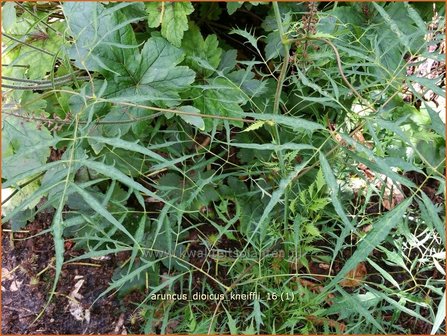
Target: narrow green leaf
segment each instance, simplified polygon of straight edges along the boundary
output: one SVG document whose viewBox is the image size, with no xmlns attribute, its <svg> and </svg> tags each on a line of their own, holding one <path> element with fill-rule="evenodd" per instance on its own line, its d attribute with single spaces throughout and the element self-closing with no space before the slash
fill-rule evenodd
<svg viewBox="0 0 447 336">
<path fill-rule="evenodd" d="M 256 325 L 256 329 L 258 332 L 259 333 L 261 329 L 261 325 L 264 325 L 263 317 L 265 317 L 265 313 L 264 315 L 261 310 L 260 301 L 257 299 L 255 299 L 252 303 L 253 308 L 253 312 L 250 314 L 249 318 L 252 317 L 254 317 Z"/>
<path fill-rule="evenodd" d="M 236 323 L 236 322 L 233 318 L 228 310 L 223 305 L 224 310 L 225 310 L 228 321 L 227 322 L 229 329 L 231 335 L 237 335 L 239 334 L 238 329 Z M 228 4 L 230 4 L 229 2 Z"/>
<path fill-rule="evenodd" d="M 165 201 L 153 192 L 143 186 L 142 185 L 112 166 L 109 166 L 103 163 L 94 161 L 86 160 L 80 160 L 79 162 L 80 164 L 92 169 L 99 173 L 104 175 L 112 179 L 114 179 L 134 189 L 142 192 L 149 196 L 154 198 L 162 202 L 166 203 Z"/>
<path fill-rule="evenodd" d="M 307 149 L 312 150 L 316 150 L 314 149 L 316 148 L 311 145 L 305 144 L 287 143 L 279 145 L 269 143 L 261 144 L 238 143 L 237 143 L 231 143 L 231 146 L 241 148 L 253 149 L 258 150 L 271 150 L 275 151 L 286 150 L 303 150 Z"/>
<path fill-rule="evenodd" d="M 85 201 L 91 208 L 106 219 L 112 224 L 125 234 L 138 246 L 140 246 L 138 242 L 130 232 L 117 220 L 113 217 L 107 209 L 102 206 L 100 202 L 96 199 L 89 193 L 75 184 L 73 182 L 71 185 L 76 191 Z"/>
<path fill-rule="evenodd" d="M 424 33 L 427 31 L 427 27 L 423 20 L 419 14 L 408 2 L 404 2 L 404 6 L 406 7 L 409 17 L 415 22 L 420 31 Z"/>
<path fill-rule="evenodd" d="M 235 34 L 240 36 L 246 39 L 255 49 L 259 51 L 257 44 L 257 38 L 250 32 L 246 30 L 242 29 L 234 29 L 230 31 L 230 34 Z"/>
<path fill-rule="evenodd" d="M 146 261 L 144 264 L 136 269 L 117 280 L 115 281 L 104 291 L 96 298 L 93 304 L 95 303 L 101 298 L 110 292 L 114 290 L 118 289 L 138 276 L 145 270 L 149 268 L 153 267 L 156 262 L 157 261 Z"/>
<path fill-rule="evenodd" d="M 329 164 L 326 158 L 321 151 L 319 155 L 321 169 L 326 180 L 330 190 L 331 200 L 335 210 L 338 215 L 341 219 L 344 225 L 344 227 L 339 237 L 338 238 L 334 249 L 332 261 L 333 262 L 338 254 L 346 237 L 348 236 L 350 232 L 355 231 L 355 226 L 351 222 L 347 216 L 339 199 L 339 187 L 335 177 Z"/>
<path fill-rule="evenodd" d="M 140 153 L 154 159 L 159 162 L 166 162 L 167 160 L 160 155 L 134 142 L 129 142 L 121 139 L 117 137 L 112 138 L 108 138 L 95 136 L 89 136 L 88 138 L 102 143 L 110 145 L 117 148 L 125 149 L 131 151 Z"/>
<path fill-rule="evenodd" d="M 367 285 L 365 285 L 366 289 L 378 297 L 379 297 L 391 304 L 393 306 L 394 306 L 397 311 L 400 311 L 405 313 L 416 318 L 425 322 L 431 324 L 431 322 L 425 318 L 423 317 L 414 310 L 406 307 L 393 299 L 388 295 L 386 293 L 380 292 L 374 289 Z"/>
<path fill-rule="evenodd" d="M 184 155 L 170 161 L 166 161 L 165 163 L 160 163 L 155 165 L 151 167 L 150 171 L 155 171 L 163 169 L 169 167 L 180 172 L 182 171 L 174 165 L 184 162 L 196 156 L 198 154 L 190 154 L 188 155 Z"/>
<path fill-rule="evenodd" d="M 421 84 L 423 86 L 428 89 L 433 91 L 436 94 L 442 97 L 445 97 L 446 91 L 445 93 L 445 89 L 442 88 L 442 81 L 440 77 L 434 78 L 435 79 L 430 79 L 422 77 L 412 76 L 407 76 L 406 79 L 407 82 L 413 82 Z"/>
<path fill-rule="evenodd" d="M 168 204 L 166 204 L 163 208 L 158 217 L 156 222 L 157 224 L 156 230 L 155 231 L 153 235 L 153 237 L 155 237 L 156 238 L 152 240 L 152 243 L 150 248 L 153 249 L 157 241 L 157 239 L 161 230 L 161 229 L 165 224 L 163 223 L 167 222 L 167 217 L 169 210 L 172 207 Z"/>
<path fill-rule="evenodd" d="M 442 325 L 445 321 L 446 317 L 446 293 L 445 290 L 442 298 L 438 306 L 438 310 L 436 314 L 435 320 L 434 320 L 432 329 L 430 333 L 432 335 L 436 334 Z"/>
<path fill-rule="evenodd" d="M 304 74 L 299 68 L 296 69 L 299 79 L 301 80 L 302 84 L 309 87 L 319 93 L 324 97 L 328 98 L 330 100 L 338 103 L 338 100 L 337 100 L 328 92 L 322 88 L 318 85 L 314 83 L 314 81 L 308 79 Z"/>
<path fill-rule="evenodd" d="M 348 260 L 340 271 L 325 288 L 325 292 L 332 288 L 341 280 L 353 269 L 361 262 L 366 260 L 371 252 L 387 237 L 392 228 L 396 227 L 402 220 L 402 217 L 412 201 L 412 198 L 408 198 L 393 209 L 377 221 L 372 224 L 373 228 L 361 241 L 352 255 Z"/>
<path fill-rule="evenodd" d="M 138 229 L 137 230 L 135 234 L 135 239 L 138 243 L 138 245 L 134 244 L 131 255 L 128 268 L 129 272 L 132 269 L 134 262 L 137 256 L 138 252 L 140 252 L 139 245 L 144 242 L 143 241 L 145 230 L 147 218 L 146 214 L 143 214 L 139 223 Z"/>
<path fill-rule="evenodd" d="M 431 220 L 431 222 L 434 226 L 436 230 L 441 237 L 443 244 L 446 244 L 446 235 L 445 228 L 446 230 L 445 221 L 440 220 L 437 210 L 432 202 L 424 192 L 422 192 L 422 199 L 425 207 Z"/>
<path fill-rule="evenodd" d="M 52 223 L 52 228 L 56 261 L 55 266 L 55 272 L 53 288 L 52 293 L 54 293 L 61 273 L 64 260 L 64 255 L 65 249 L 64 245 L 63 228 L 62 207 L 59 207 L 57 210 Z"/>
<path fill-rule="evenodd" d="M 370 323 L 376 327 L 381 333 L 386 334 L 386 332 L 382 327 L 366 308 L 363 307 L 363 306 L 356 298 L 349 294 L 339 286 L 336 287 L 336 288 L 348 302 L 352 309 L 354 310 L 366 319 L 367 322 Z"/>
<path fill-rule="evenodd" d="M 396 280 L 385 270 L 369 258 L 368 257 L 367 261 L 370 265 L 376 269 L 384 278 L 392 284 L 398 289 L 400 290 L 400 287 Z"/>
<path fill-rule="evenodd" d="M 278 124 L 298 130 L 303 130 L 303 129 L 311 131 L 315 131 L 320 129 L 324 129 L 324 127 L 318 123 L 312 122 L 302 118 L 296 117 L 292 117 L 281 115 L 269 114 L 249 113 L 245 113 L 244 116 L 248 117 L 252 117 L 258 120 L 272 121 Z"/>
</svg>

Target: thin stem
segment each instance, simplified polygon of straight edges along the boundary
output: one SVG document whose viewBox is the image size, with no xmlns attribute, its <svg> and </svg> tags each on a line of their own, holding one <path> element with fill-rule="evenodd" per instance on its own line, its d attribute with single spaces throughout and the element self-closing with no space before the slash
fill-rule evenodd
<svg viewBox="0 0 447 336">
<path fill-rule="evenodd" d="M 55 56 L 54 54 L 47 51 L 38 47 L 32 45 L 24 41 L 18 39 L 12 36 L 5 33 L 2 33 L 2 35 L 12 40 L 21 44 L 23 44 L 31 48 L 39 51 L 53 57 Z"/>
<path fill-rule="evenodd" d="M 56 33 L 57 35 L 61 35 L 61 33 L 59 32 L 51 26 L 45 22 L 44 23 L 43 18 L 41 18 L 24 6 L 19 2 L 17 0 L 15 3 L 21 8 L 32 16 L 38 20 L 40 21 L 37 21 L 41 23 L 44 25 L 49 29 Z"/>
<path fill-rule="evenodd" d="M 278 115 L 280 111 L 279 108 L 281 99 L 281 95 L 284 83 L 288 69 L 289 61 L 289 55 L 290 45 L 284 32 L 282 24 L 282 20 L 280 10 L 277 2 L 272 2 L 279 34 L 283 45 L 283 61 L 279 77 L 278 78 L 274 102 L 273 110 L 273 114 Z M 282 174 L 282 178 L 285 178 L 287 174 L 283 154 L 281 149 L 277 149 L 277 154 L 279 161 L 280 167 Z M 286 188 L 284 195 L 285 199 L 284 216 L 284 230 L 287 230 L 288 226 L 288 188 Z M 274 133 L 275 141 L 279 146 L 281 142 L 278 126 L 275 122 L 274 129 Z"/>
<path fill-rule="evenodd" d="M 42 79 L 34 79 L 18 78 L 3 76 L 2 75 L 2 79 L 4 79 L 16 82 L 33 83 L 40 84 L 44 84 L 51 83 L 63 80 L 67 80 L 69 78 L 73 78 L 73 76 L 80 72 L 79 70 L 74 73 L 58 77 L 56 77 L 50 80 Z"/>
<path fill-rule="evenodd" d="M 2 80 L 6 80 L 10 81 L 27 83 L 40 84 L 51 84 L 57 82 L 67 82 L 73 80 L 73 74 L 70 74 L 62 76 L 53 78 L 52 80 L 36 80 L 21 78 L 17 78 L 5 76 L 1 76 Z M 81 79 L 81 76 L 80 78 L 77 79 Z"/>
<path fill-rule="evenodd" d="M 27 69 L 31 67 L 28 65 L 23 65 L 7 64 L 2 64 L 2 67 L 16 67 L 23 68 L 27 68 Z"/>
<path fill-rule="evenodd" d="M 61 120 L 54 119 L 44 118 L 29 116 L 8 112 L 2 111 L 4 114 L 24 119 L 28 121 L 48 122 L 50 121 L 55 124 L 68 125 L 72 124 L 74 120 L 65 120 L 61 119 Z M 149 116 L 134 118 L 134 119 L 115 121 L 96 121 L 95 124 L 100 125 L 104 125 L 125 124 L 132 123 L 144 120 L 152 119 L 158 117 L 164 113 L 159 112 Z M 85 125 L 88 123 L 84 121 L 79 121 L 79 125 Z"/>
<path fill-rule="evenodd" d="M 280 36 L 284 48 L 283 51 L 283 61 L 280 73 L 278 80 L 277 85 L 274 102 L 273 114 L 279 114 L 279 108 L 283 83 L 284 83 L 288 68 L 289 52 L 290 48 L 290 44 L 287 39 L 287 38 L 284 34 L 281 17 L 279 9 L 277 2 L 273 2 L 273 6 Z"/>
<path fill-rule="evenodd" d="M 151 119 L 166 113 L 173 113 L 179 115 L 185 115 L 206 118 L 226 120 L 237 121 L 248 123 L 254 123 L 258 120 L 246 119 L 242 118 L 228 117 L 216 115 L 209 115 L 205 114 L 193 113 L 183 111 L 168 109 L 146 106 L 138 106 L 143 109 L 150 110 L 158 111 L 160 112 L 149 116 L 141 117 L 127 120 L 115 121 L 102 122 L 98 121 L 97 124 L 122 124 L 131 123 L 147 119 Z M 32 117 L 14 113 L 2 111 L 2 113 L 13 116 L 28 120 L 39 121 L 46 122 L 50 120 L 46 118 Z M 52 122 L 62 124 L 70 124 L 73 122 L 69 120 L 51 120 Z M 127 104 L 121 102 L 116 105 L 133 106 L 133 104 Z M 79 121 L 80 124 L 86 124 L 86 122 Z M 105 98 L 103 102 L 108 102 Z"/>
<path fill-rule="evenodd" d="M 9 77 L 2 76 L 2 79 L 21 82 L 30 83 L 38 83 L 38 85 L 18 85 L 2 84 L 2 87 L 9 89 L 16 90 L 41 90 L 52 89 L 58 86 L 64 85 L 73 81 L 73 78 L 68 78 L 60 80 L 50 81 L 42 81 L 23 79 L 19 79 L 19 80 Z M 87 76 L 82 76 L 74 79 L 78 80 L 88 80 L 91 78 Z"/>
<path fill-rule="evenodd" d="M 45 174 L 43 172 L 32 178 L 28 181 L 22 184 L 9 195 L 5 200 L 1 202 L 2 205 L 6 204 L 11 198 L 23 188 L 27 185 L 38 179 Z"/>
</svg>

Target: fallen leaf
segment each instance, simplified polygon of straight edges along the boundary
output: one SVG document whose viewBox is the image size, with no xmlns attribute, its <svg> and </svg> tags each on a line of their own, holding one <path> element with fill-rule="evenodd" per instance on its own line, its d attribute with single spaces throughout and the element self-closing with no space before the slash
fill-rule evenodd
<svg viewBox="0 0 447 336">
<path fill-rule="evenodd" d="M 367 233 L 372 230 L 373 227 L 372 224 L 369 224 L 367 225 L 363 227 L 362 226 L 362 231 L 365 233 Z"/>
<path fill-rule="evenodd" d="M 121 328 L 123 328 L 122 331 L 123 333 L 124 331 L 126 335 L 128 333 L 125 331 L 124 322 L 125 315 L 123 312 L 119 317 L 118 321 L 116 323 L 115 330 L 114 328 L 114 333 L 117 334 L 120 332 Z"/>
<path fill-rule="evenodd" d="M 14 279 L 11 283 L 10 287 L 9 285 L 9 290 L 12 292 L 17 292 L 20 288 L 22 285 L 23 281 L 15 280 Z"/>
<path fill-rule="evenodd" d="M 10 286 L 9 290 L 12 292 L 18 291 L 20 288 L 23 282 L 24 281 L 14 280 L 13 280 Z"/>
<path fill-rule="evenodd" d="M 320 326 L 328 325 L 330 327 L 336 328 L 339 332 L 344 332 L 346 328 L 346 325 L 344 324 L 328 318 L 323 318 L 312 315 L 308 315 L 307 317 L 306 315 L 306 319 L 311 322 L 315 325 Z"/>
<path fill-rule="evenodd" d="M 178 319 L 172 319 L 167 323 L 166 327 L 166 331 L 165 329 L 166 334 L 173 334 L 175 330 L 178 326 L 180 324 L 180 320 Z"/>
<path fill-rule="evenodd" d="M 358 130 L 352 135 L 353 139 L 364 145 L 369 148 L 373 148 L 372 147 L 371 143 L 368 143 L 364 137 L 362 131 L 362 129 L 361 129 L 359 130 Z"/>
<path fill-rule="evenodd" d="M 69 301 L 68 305 L 70 314 L 78 321 L 83 321 L 85 320 L 88 324 L 90 321 L 90 312 L 88 309 L 84 309 L 83 305 L 78 301 L 84 297 L 79 293 L 79 291 L 85 281 L 82 276 L 76 276 L 74 280 L 78 280 L 75 285 L 73 290 L 69 293 Z"/>
<path fill-rule="evenodd" d="M 11 272 L 6 268 L 2 268 L 1 271 L 1 282 L 3 282 L 7 280 L 11 280 L 13 278 Z"/>
<path fill-rule="evenodd" d="M 386 184 L 384 190 L 382 201 L 382 206 L 387 210 L 391 210 L 405 199 L 405 196 L 401 190 L 401 185 L 398 183 L 393 181 L 385 175 L 381 174 L 377 179 L 376 174 L 372 171 L 365 165 L 360 163 L 357 167 L 362 170 L 366 177 L 370 181 L 375 181 L 376 187 L 380 190 L 383 186 L 385 180 Z"/>
<path fill-rule="evenodd" d="M 344 279 L 339 284 L 343 287 L 356 287 L 361 285 L 367 274 L 367 270 L 365 264 L 361 262 L 355 268 L 348 272 L 348 273 Z"/>
<path fill-rule="evenodd" d="M 312 261 L 310 262 L 309 263 L 309 271 L 315 279 L 319 281 L 323 281 L 327 279 L 330 274 L 330 265 L 323 263 L 319 263 Z"/>
<path fill-rule="evenodd" d="M 311 291 L 315 293 L 320 293 L 324 291 L 324 287 L 309 280 L 298 278 L 295 280 L 300 283 L 303 287 L 305 287 Z M 330 293 L 329 292 L 326 296 L 325 300 L 327 304 L 332 305 L 332 300 L 335 296 L 334 294 Z"/>
<path fill-rule="evenodd" d="M 365 164 L 361 163 L 356 166 L 365 174 L 365 175 L 367 179 L 371 181 L 372 180 L 376 177 L 375 176 L 374 172 L 371 171 Z"/>
</svg>

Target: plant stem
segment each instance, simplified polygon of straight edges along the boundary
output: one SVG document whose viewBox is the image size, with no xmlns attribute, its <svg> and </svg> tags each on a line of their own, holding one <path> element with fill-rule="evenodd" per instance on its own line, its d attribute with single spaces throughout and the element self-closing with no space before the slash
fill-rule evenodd
<svg viewBox="0 0 447 336">
<path fill-rule="evenodd" d="M 280 112 L 279 105 L 280 107 L 281 95 L 283 86 L 288 69 L 290 44 L 289 43 L 287 37 L 284 32 L 281 15 L 277 1 L 272 3 L 274 11 L 279 34 L 284 48 L 283 51 L 283 61 L 280 73 L 277 84 L 274 102 L 273 114 L 278 115 Z M 288 226 L 288 188 L 285 189 L 284 196 L 284 226 L 284 232 L 287 232 Z M 277 155 L 279 160 L 281 172 L 281 178 L 285 178 L 287 174 L 283 154 L 281 149 L 277 149 Z M 275 141 L 279 146 L 281 143 L 280 136 L 277 123 L 274 126 L 274 133 Z"/>
<path fill-rule="evenodd" d="M 39 84 L 35 85 L 16 85 L 4 84 L 1 86 L 8 89 L 19 90 L 41 90 L 52 89 L 56 87 L 56 86 L 60 86 L 68 83 L 73 82 L 73 78 L 57 79 L 56 78 L 54 82 L 50 81 L 41 81 L 39 82 L 36 80 L 18 79 L 2 76 L 2 80 L 7 80 L 20 82 L 27 83 L 34 83 L 38 82 Z M 78 80 L 87 80 L 91 78 L 87 76 L 82 76 L 74 79 Z"/>
<path fill-rule="evenodd" d="M 3 64 L 0 66 L 5 67 L 14 67 L 25 68 L 29 69 L 31 67 L 28 65 L 23 65 L 7 64 Z"/>
<path fill-rule="evenodd" d="M 9 195 L 6 199 L 1 202 L 2 205 L 6 204 L 9 200 L 23 188 L 29 184 L 35 181 L 44 175 L 43 171 L 42 173 L 40 173 L 36 176 L 32 178 L 28 181 L 22 184 Z"/>
<path fill-rule="evenodd" d="M 68 81 L 74 80 L 73 79 L 74 74 L 69 74 L 67 75 L 62 76 L 58 77 L 55 77 L 51 80 L 35 80 L 23 78 L 17 78 L 5 76 L 0 77 L 4 80 L 12 81 L 16 82 L 20 82 L 38 84 L 51 84 L 55 82 Z"/>
<path fill-rule="evenodd" d="M 54 54 L 47 51 L 41 48 L 35 46 L 24 41 L 18 39 L 12 36 L 5 33 L 2 33 L 2 35 L 18 43 L 23 44 L 31 48 L 36 50 L 53 57 L 55 56 Z"/>
<path fill-rule="evenodd" d="M 59 32 L 50 25 L 43 21 L 43 18 L 41 18 L 37 15 L 24 6 L 19 2 L 16 2 L 17 5 L 32 16 L 38 20 L 38 23 L 41 23 L 49 29 L 56 33 L 56 34 L 60 36 L 62 34 Z"/>
<path fill-rule="evenodd" d="M 284 47 L 283 52 L 283 61 L 280 73 L 277 84 L 274 103 L 273 114 L 279 114 L 279 108 L 283 84 L 287 73 L 289 56 L 290 45 L 289 41 L 285 35 L 282 25 L 282 21 L 279 9 L 277 2 L 273 2 L 273 6 L 277 23 L 278 29 L 283 46 Z"/>
</svg>

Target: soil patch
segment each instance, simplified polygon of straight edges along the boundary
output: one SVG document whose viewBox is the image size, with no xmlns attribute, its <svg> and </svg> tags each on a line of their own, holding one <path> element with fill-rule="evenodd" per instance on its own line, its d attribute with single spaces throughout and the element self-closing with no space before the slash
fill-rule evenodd
<svg viewBox="0 0 447 336">
<path fill-rule="evenodd" d="M 106 296 L 100 299 L 92 306 L 96 298 L 107 288 L 116 265 L 116 261 L 114 256 L 101 260 L 83 260 L 83 262 L 64 265 L 56 291 L 48 307 L 39 319 L 34 321 L 46 304 L 53 285 L 54 273 L 54 246 L 51 234 L 44 234 L 30 239 L 26 239 L 48 228 L 52 220 L 52 214 L 44 213 L 37 215 L 36 219 L 22 232 L 12 234 L 7 230 L 3 232 L 2 241 L 3 250 L 2 265 L 2 334 L 126 334 L 126 323 L 129 319 L 129 314 L 124 313 L 126 310 L 114 296 Z M 66 245 L 65 260 L 71 259 L 81 253 L 71 250 L 71 243 L 67 240 Z"/>
</svg>

